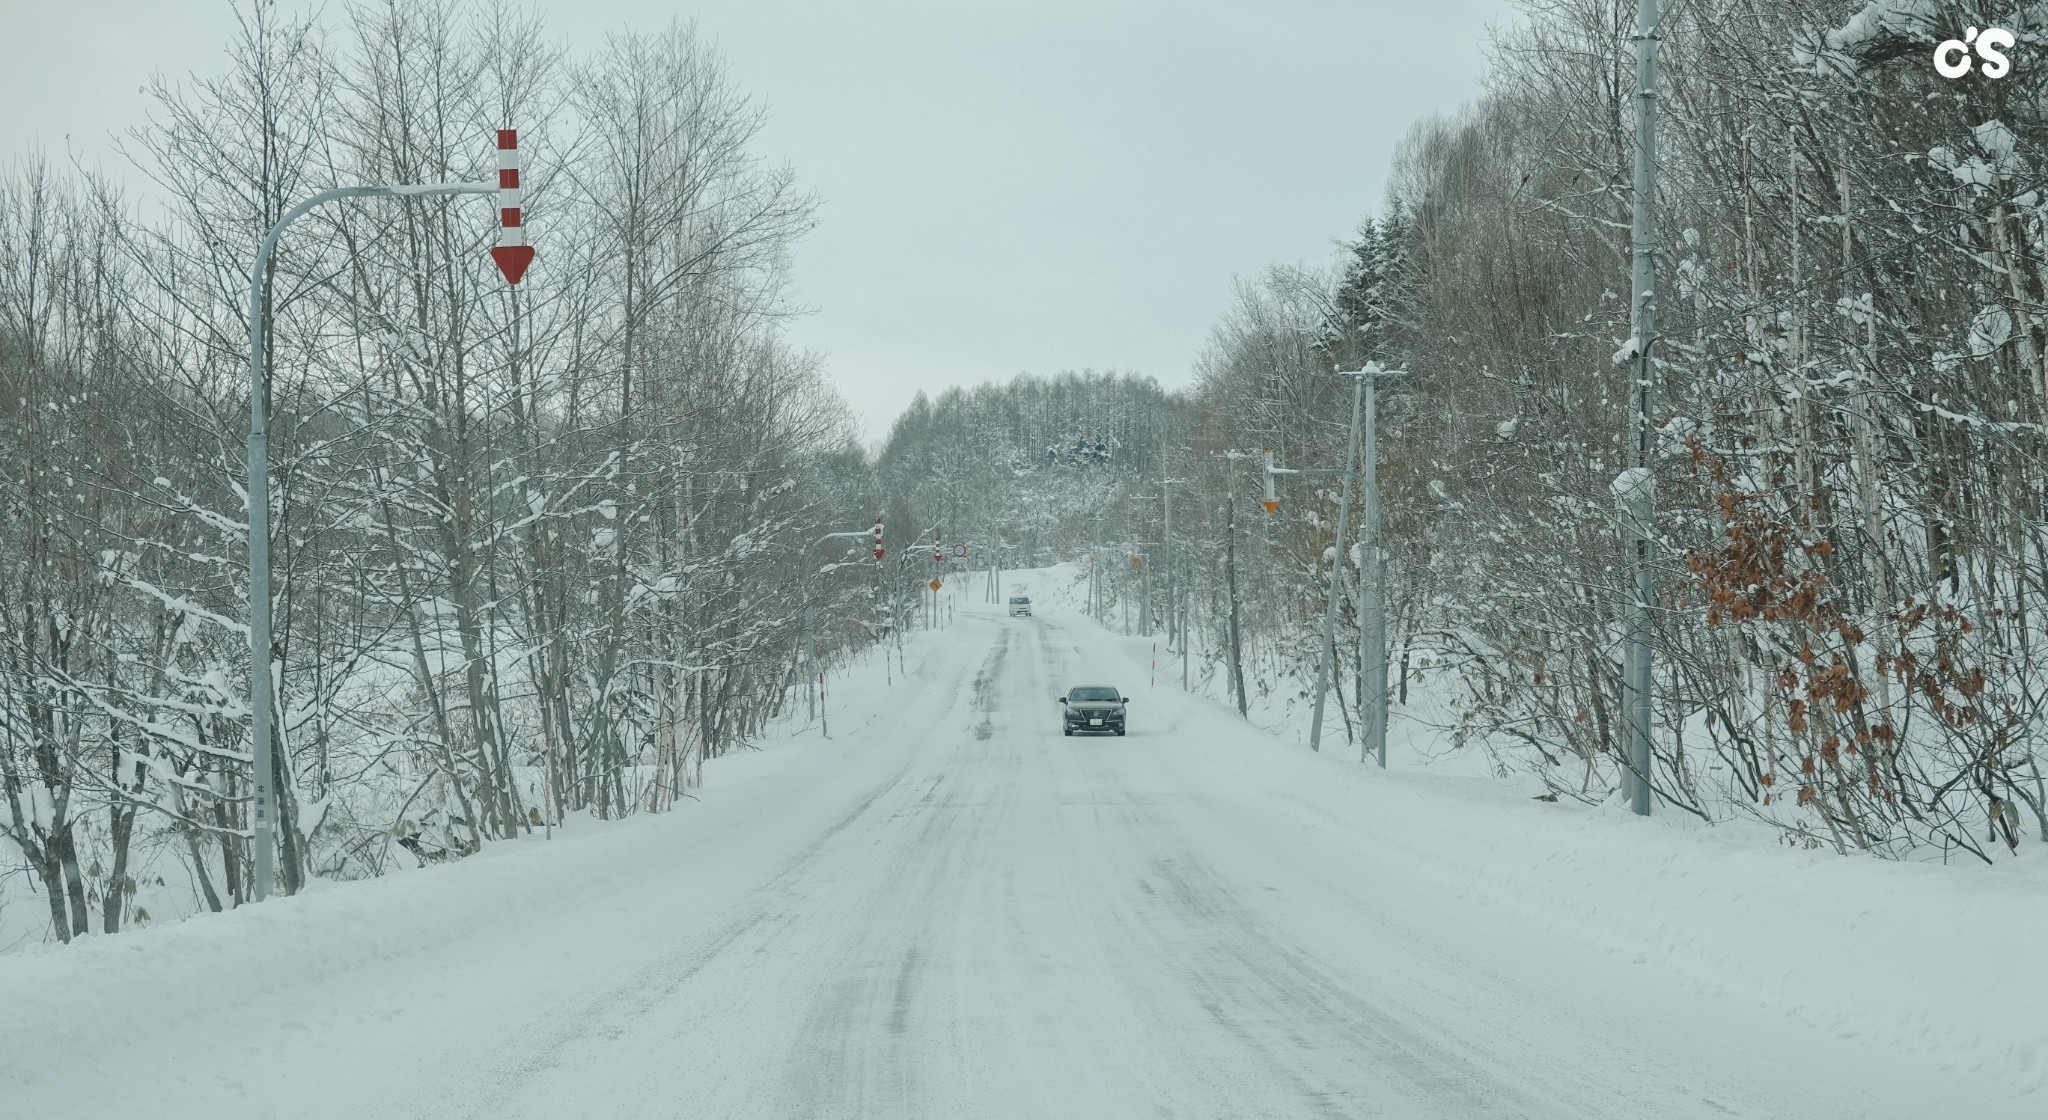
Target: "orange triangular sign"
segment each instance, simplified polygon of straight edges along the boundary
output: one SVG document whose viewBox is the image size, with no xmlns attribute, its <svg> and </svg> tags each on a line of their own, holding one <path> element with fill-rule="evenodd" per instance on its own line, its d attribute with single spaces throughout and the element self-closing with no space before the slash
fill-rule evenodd
<svg viewBox="0 0 2048 1120">
<path fill-rule="evenodd" d="M 1265 509 L 1269 514 L 1275 512 L 1279 503 L 1276 501 L 1266 501 L 1262 503 Z"/>
<path fill-rule="evenodd" d="M 518 284 L 535 256 L 534 247 L 527 245 L 503 245 L 490 248 L 490 253 L 509 284 L 514 285 Z"/>
</svg>

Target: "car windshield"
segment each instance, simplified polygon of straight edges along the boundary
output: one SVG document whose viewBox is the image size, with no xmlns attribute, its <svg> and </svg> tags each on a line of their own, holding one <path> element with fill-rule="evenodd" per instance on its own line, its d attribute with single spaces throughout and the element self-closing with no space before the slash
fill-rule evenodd
<svg viewBox="0 0 2048 1120">
<path fill-rule="evenodd" d="M 1013 604 L 1024 604 L 1030 601 L 1027 597 L 1014 597 L 1009 601 Z"/>
<path fill-rule="evenodd" d="M 1068 698 L 1072 701 L 1116 701 L 1120 699 L 1120 694 L 1116 689 L 1103 687 L 1079 687 L 1071 690 Z"/>
</svg>

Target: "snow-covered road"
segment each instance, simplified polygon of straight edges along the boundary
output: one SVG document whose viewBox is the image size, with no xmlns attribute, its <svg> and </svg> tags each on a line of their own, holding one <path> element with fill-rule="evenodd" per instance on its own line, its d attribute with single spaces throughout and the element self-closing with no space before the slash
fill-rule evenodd
<svg viewBox="0 0 2048 1120">
<path fill-rule="evenodd" d="M 1246 779 L 1248 730 L 1224 709 L 1148 683 L 1127 647 L 1076 618 L 1003 619 L 991 608 L 961 608 L 956 624 L 913 647 L 910 678 L 885 685 L 875 665 L 835 698 L 834 738 L 781 745 L 716 776 L 702 805 L 578 837 L 511 846 L 456 866 L 319 891 L 266 908 L 37 957 L 47 968 L 73 968 L 74 1021 L 0 1036 L 20 1048 L 0 1077 L 0 1110 L 17 1117 L 606 1117 L 1685 1117 L 1934 1116 L 1978 1095 L 1970 1076 L 1731 998 L 1567 936 L 1411 860 L 1373 858 L 1306 799 Z M 1115 683 L 1133 698 L 1129 738 L 1062 738 L 1053 696 L 1072 683 Z M 202 972 L 245 964 L 266 979 L 230 985 L 145 968 L 157 957 Z M 13 971 L 27 998 L 58 980 Z M 1972 1116 L 2028 1113 L 2011 1103 L 1970 1109 Z"/>
</svg>

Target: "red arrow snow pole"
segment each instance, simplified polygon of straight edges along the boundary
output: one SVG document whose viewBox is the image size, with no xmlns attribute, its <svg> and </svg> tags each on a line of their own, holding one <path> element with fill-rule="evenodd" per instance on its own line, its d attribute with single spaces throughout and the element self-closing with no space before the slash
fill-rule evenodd
<svg viewBox="0 0 2048 1120">
<path fill-rule="evenodd" d="M 523 225 L 522 195 L 516 129 L 499 129 L 497 135 L 500 160 L 499 187 L 500 232 L 498 243 L 490 252 L 509 284 L 517 285 L 536 254 L 534 248 L 526 243 Z"/>
</svg>

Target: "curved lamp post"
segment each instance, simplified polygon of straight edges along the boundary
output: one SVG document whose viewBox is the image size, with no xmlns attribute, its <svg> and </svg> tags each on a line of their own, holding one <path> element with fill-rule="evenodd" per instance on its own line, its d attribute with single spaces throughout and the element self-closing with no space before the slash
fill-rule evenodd
<svg viewBox="0 0 2048 1120">
<path fill-rule="evenodd" d="M 268 406 L 263 348 L 265 321 L 263 297 L 268 263 L 278 240 L 290 224 L 320 204 L 352 197 L 414 197 L 471 194 L 499 194 L 501 240 L 493 255 L 510 283 L 516 284 L 533 254 L 523 240 L 515 132 L 500 130 L 501 168 L 499 182 L 353 186 L 333 188 L 309 197 L 287 210 L 261 241 L 250 272 L 250 432 L 247 445 L 248 467 L 252 753 L 252 900 L 266 900 L 275 874 L 273 844 L 273 747 L 272 736 L 273 683 L 267 434 Z"/>
</svg>

